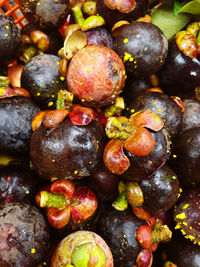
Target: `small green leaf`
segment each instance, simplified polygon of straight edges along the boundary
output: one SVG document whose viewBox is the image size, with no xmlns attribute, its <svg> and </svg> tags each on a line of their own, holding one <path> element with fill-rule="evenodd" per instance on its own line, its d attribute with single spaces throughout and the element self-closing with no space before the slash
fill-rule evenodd
<svg viewBox="0 0 200 267">
<path fill-rule="evenodd" d="M 165 3 L 152 12 L 151 16 L 152 20 L 152 23 L 162 30 L 168 40 L 172 39 L 176 34 L 178 32 L 184 28 L 189 22 L 192 16 L 191 14 L 179 14 L 175 16 L 173 11 L 174 3 L 169 1 L 168 3 Z"/>
<path fill-rule="evenodd" d="M 186 3 L 181 3 L 177 1 L 174 2 L 174 7 L 173 11 L 175 16 L 177 15 L 179 11 L 185 4 Z"/>
<path fill-rule="evenodd" d="M 180 9 L 179 10 L 177 14 L 182 13 L 186 13 L 194 15 L 200 15 L 200 0 L 194 0 L 192 1 L 191 1 L 186 4 Z"/>
</svg>

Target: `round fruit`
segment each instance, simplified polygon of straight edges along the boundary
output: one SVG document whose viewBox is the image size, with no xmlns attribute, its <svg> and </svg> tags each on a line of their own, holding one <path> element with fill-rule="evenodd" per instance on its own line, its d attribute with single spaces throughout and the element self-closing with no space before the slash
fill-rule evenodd
<svg viewBox="0 0 200 267">
<path fill-rule="evenodd" d="M 22 87 L 29 91 L 34 101 L 43 109 L 51 109 L 55 108 L 55 103 L 57 98 L 57 94 L 59 90 L 63 89 L 65 87 L 64 78 L 61 74 L 59 70 L 59 66 L 61 59 L 54 55 L 47 54 L 44 54 L 33 57 L 24 67 L 22 73 L 21 79 L 21 83 Z"/>
<path fill-rule="evenodd" d="M 118 30 L 118 34 L 114 41 L 113 49 L 115 50 L 122 59 L 125 64 L 126 68 L 129 72 L 135 76 L 148 76 L 157 72 L 161 68 L 164 63 L 167 56 L 168 48 L 168 42 L 165 36 L 161 30 L 156 26 L 150 23 L 144 22 L 134 22 L 123 26 Z"/>
<path fill-rule="evenodd" d="M 6 15 L 2 13 L 0 13 L 0 58 L 0 62 L 6 64 L 10 63 L 15 60 L 19 52 L 21 43 L 21 36 L 20 32 L 18 28 L 13 21 L 13 20 Z"/>
<path fill-rule="evenodd" d="M 123 63 L 119 56 L 112 50 L 107 47 L 103 46 L 95 45 L 89 45 L 78 52 L 72 59 L 69 65 L 67 76 L 67 83 L 69 91 L 74 94 L 77 99 L 87 105 L 92 106 L 98 107 L 108 105 L 112 103 L 117 97 L 120 93 L 124 85 L 125 79 L 125 68 Z"/>
</svg>

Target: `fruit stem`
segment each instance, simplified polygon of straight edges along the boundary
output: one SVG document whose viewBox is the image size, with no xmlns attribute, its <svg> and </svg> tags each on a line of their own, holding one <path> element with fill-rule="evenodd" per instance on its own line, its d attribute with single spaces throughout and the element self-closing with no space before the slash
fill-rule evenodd
<svg viewBox="0 0 200 267">
<path fill-rule="evenodd" d="M 72 6 L 72 10 L 76 24 L 78 24 L 81 28 L 85 20 L 81 9 L 81 5 L 78 4 L 76 5 L 73 7 Z"/>
<path fill-rule="evenodd" d="M 164 263 L 164 267 L 177 267 L 177 265 L 170 261 L 168 261 Z"/>
<path fill-rule="evenodd" d="M 123 97 L 118 97 L 115 101 L 115 103 L 107 108 L 106 109 L 104 112 L 104 114 L 106 117 L 110 117 L 115 115 L 119 115 L 120 114 L 123 109 L 124 111 L 125 105 Z"/>
<path fill-rule="evenodd" d="M 60 90 L 58 93 L 56 104 L 56 108 L 57 110 L 62 109 L 66 109 L 70 110 L 72 105 L 73 97 L 74 97 L 72 93 L 71 93 L 66 90 Z"/>
<path fill-rule="evenodd" d="M 10 83 L 10 81 L 9 77 L 4 76 L 0 76 L 0 87 L 9 87 Z"/>
<path fill-rule="evenodd" d="M 154 243 L 165 242 L 169 242 L 172 236 L 172 232 L 171 231 L 167 225 L 162 225 L 162 226 L 154 228 L 152 232 L 152 242 Z"/>
<path fill-rule="evenodd" d="M 123 211 L 127 209 L 128 207 L 128 203 L 126 190 L 122 192 L 118 197 L 112 204 L 112 205 L 115 209 L 119 211 Z"/>
<path fill-rule="evenodd" d="M 31 59 L 32 58 L 37 55 L 38 55 L 39 52 L 37 48 L 33 46 L 31 46 L 27 48 L 22 50 L 22 55 L 20 56 L 20 60 L 24 62 L 24 63 L 28 63 Z"/>
<path fill-rule="evenodd" d="M 77 198 L 67 198 L 62 194 L 56 194 L 46 191 L 41 191 L 40 194 L 40 201 L 39 206 L 42 208 L 47 207 L 47 208 L 51 207 L 59 209 L 63 209 L 68 206 L 72 207 L 77 205 L 80 204 L 80 200 Z"/>
<path fill-rule="evenodd" d="M 110 117 L 107 122 L 105 130 L 108 137 L 108 138 L 113 139 L 119 139 L 124 140 L 128 139 L 133 132 L 135 131 L 135 127 L 129 125 L 128 122 L 129 121 L 121 121 L 115 117 Z"/>
</svg>

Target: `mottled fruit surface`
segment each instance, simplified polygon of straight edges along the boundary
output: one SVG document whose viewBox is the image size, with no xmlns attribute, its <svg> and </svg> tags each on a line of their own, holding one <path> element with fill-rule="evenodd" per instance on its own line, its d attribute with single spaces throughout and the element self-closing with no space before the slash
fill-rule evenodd
<svg viewBox="0 0 200 267">
<path fill-rule="evenodd" d="M 67 83 L 69 91 L 74 94 L 77 99 L 90 106 L 98 106 L 108 105 L 112 103 L 120 93 L 124 85 L 125 79 L 125 68 L 123 63 L 119 56 L 112 50 L 104 46 L 90 45 L 80 50 L 72 59 L 69 65 L 67 76 Z"/>
<path fill-rule="evenodd" d="M 43 216 L 37 208 L 33 206 L 24 203 L 22 204 L 11 204 L 4 206 L 0 208 L 0 266 L 13 267 L 24 267 L 37 266 L 40 262 L 47 251 L 48 247 L 49 238 L 48 227 L 46 222 Z"/>
</svg>

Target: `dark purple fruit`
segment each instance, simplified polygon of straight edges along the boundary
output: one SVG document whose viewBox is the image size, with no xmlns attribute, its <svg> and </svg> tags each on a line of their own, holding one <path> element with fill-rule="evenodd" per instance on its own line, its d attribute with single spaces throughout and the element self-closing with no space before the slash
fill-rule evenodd
<svg viewBox="0 0 200 267">
<path fill-rule="evenodd" d="M 176 233 L 174 233 L 171 241 L 163 247 L 163 251 L 162 255 L 166 255 L 163 258 L 164 261 L 170 261 L 177 265 L 177 266 L 184 267 L 189 267 L 187 266 L 194 267 L 199 267 L 200 257 L 200 247 L 197 245 L 192 244 L 189 240 L 187 240 L 180 235 Z"/>
<path fill-rule="evenodd" d="M 20 96 L 14 96 L 12 97 L 0 99 L 0 112 L 1 116 L 0 123 L 0 153 L 17 153 L 28 152 L 30 139 L 32 132 L 31 123 L 33 118 L 40 110 L 37 105 L 36 105 L 28 98 Z"/>
<path fill-rule="evenodd" d="M 200 245 L 200 223 L 199 225 L 200 219 L 200 188 L 195 188 L 190 191 L 185 193 L 182 197 L 179 203 L 175 206 L 174 215 L 174 219 L 177 224 L 175 228 L 176 229 L 180 229 L 185 238 L 190 240 L 195 244 Z"/>
<path fill-rule="evenodd" d="M 169 157 L 171 152 L 169 141 L 166 132 L 162 130 L 158 132 L 151 132 L 152 135 L 154 139 L 154 148 L 153 150 L 148 156 L 144 157 L 139 157 L 134 155 L 127 151 L 126 152 L 127 155 L 131 163 L 130 167 L 128 169 L 123 175 L 126 179 L 138 181 L 141 180 L 146 179 L 149 177 L 162 166 L 163 166 Z"/>
<path fill-rule="evenodd" d="M 102 156 L 104 145 L 104 133 L 99 123 L 95 121 L 91 122 L 89 125 L 81 126 L 73 125 L 68 117 L 56 127 L 51 128 L 47 128 L 42 124 L 33 134 L 31 138 L 31 145 L 30 152 L 34 169 L 35 169 L 38 174 L 44 177 L 50 178 L 54 177 L 64 179 L 75 179 L 90 175 L 93 170 L 97 167 Z"/>
<path fill-rule="evenodd" d="M 177 174 L 178 175 L 181 186 L 186 187 L 190 187 L 200 182 L 200 166 L 199 162 L 200 154 L 200 127 L 196 127 L 187 130 L 182 133 L 178 135 L 174 143 L 174 149 L 173 156 L 171 162 L 173 168 Z"/>
<path fill-rule="evenodd" d="M 114 266 L 119 267 L 132 267 L 136 263 L 136 259 L 138 254 L 142 249 L 137 241 L 135 237 L 136 230 L 141 226 L 145 224 L 145 222 L 141 220 L 134 216 L 132 212 L 128 210 L 122 212 L 114 210 L 107 210 L 103 215 L 99 221 L 98 226 L 98 230 L 99 234 L 103 237 L 109 246 L 113 255 L 114 261 Z"/>
<path fill-rule="evenodd" d="M 103 28 L 96 28 L 85 32 L 86 35 L 88 40 L 88 44 L 91 45 L 101 45 L 106 46 L 111 49 L 113 49 L 113 40 L 112 36 L 109 32 L 109 31 Z"/>
<path fill-rule="evenodd" d="M 15 60 L 16 59 L 20 49 L 21 41 L 21 36 L 20 32 L 18 28 L 12 19 L 6 15 L 2 13 L 0 13 L 0 61 L 1 65 L 4 64 L 8 64 Z"/>
<path fill-rule="evenodd" d="M 59 66 L 61 59 L 56 56 L 48 54 L 43 54 L 35 57 L 30 60 L 24 67 L 22 72 L 21 81 L 22 87 L 29 91 L 34 101 L 43 109 L 54 109 L 57 97 L 58 91 L 65 88 L 64 78 L 61 74 L 59 70 Z"/>
<path fill-rule="evenodd" d="M 39 210 L 35 207 L 24 203 L 20 204 L 12 204 L 6 205 L 0 208 L 0 266 L 5 267 L 24 267 L 37 266 L 41 261 L 48 249 L 49 239 L 48 226 L 43 216 Z"/>
<path fill-rule="evenodd" d="M 168 48 L 168 42 L 162 31 L 156 26 L 150 23 L 144 22 L 132 22 L 131 24 L 125 25 L 118 29 L 118 34 L 114 41 L 113 49 L 115 50 L 122 59 L 127 69 L 132 75 L 137 76 L 144 76 L 146 77 L 157 72 L 161 68 L 164 63 L 167 56 Z"/>
<path fill-rule="evenodd" d="M 91 174 L 90 185 L 96 190 L 99 197 L 102 201 L 113 201 L 117 194 L 117 189 L 120 178 L 119 176 L 112 173 L 107 169 L 103 162 L 101 162 L 101 163 L 97 169 Z"/>
<path fill-rule="evenodd" d="M 180 128 L 181 121 L 183 113 L 181 108 L 172 98 L 167 95 L 163 93 L 153 92 L 146 92 L 131 100 L 129 107 L 128 115 L 131 115 L 131 113 L 136 112 L 142 110 L 150 110 L 160 115 L 164 122 L 164 127 L 167 131 L 170 137 L 174 138 L 178 133 Z"/>
<path fill-rule="evenodd" d="M 69 13 L 69 1 L 67 0 L 56 0 L 58 1 L 50 0 L 44 0 L 46 1 L 41 0 L 31 1 L 23 0 L 19 0 L 19 3 L 20 9 L 23 14 L 28 21 L 33 24 L 40 27 L 42 29 L 54 30 L 60 28 L 65 22 Z"/>
<path fill-rule="evenodd" d="M 166 61 L 162 69 L 158 73 L 160 81 L 160 85 L 167 93 L 175 95 L 178 93 L 182 93 L 190 91 L 194 91 L 196 86 L 200 85 L 200 57 L 199 55 L 193 59 L 188 56 L 184 55 L 178 48 L 175 39 L 169 42 L 169 47 L 168 56 Z"/>
<path fill-rule="evenodd" d="M 35 197 L 38 187 L 38 180 L 36 174 L 35 174 L 31 171 L 27 169 L 26 169 L 20 165 L 10 165 L 12 166 L 7 166 L 1 169 L 0 170 L 0 204 L 1 206 L 9 203 L 24 202 L 28 203 L 30 202 L 34 203 Z"/>
<path fill-rule="evenodd" d="M 199 127 L 200 125 L 200 103 L 197 101 L 193 99 L 186 99 L 183 101 L 185 108 L 185 110 L 182 116 L 182 119 L 180 131 L 184 131 L 194 127 Z"/>
<path fill-rule="evenodd" d="M 135 2 L 135 6 L 133 10 L 131 12 L 123 13 L 115 9 L 116 10 L 113 10 L 107 7 L 105 3 L 105 0 L 98 0 L 96 1 L 97 7 L 97 13 L 102 16 L 105 20 L 106 21 L 106 25 L 110 28 L 117 22 L 121 20 L 124 20 L 133 21 L 143 16 L 144 16 L 147 11 L 148 0 L 137 0 L 132 2 Z"/>
<path fill-rule="evenodd" d="M 157 214 L 161 212 L 166 211 L 173 207 L 177 200 L 180 194 L 180 189 L 179 182 L 177 176 L 173 170 L 165 164 L 163 167 L 162 167 L 157 171 L 148 179 L 141 181 L 140 186 L 142 190 L 144 198 L 144 201 L 142 205 L 145 210 L 152 214 Z"/>
</svg>

